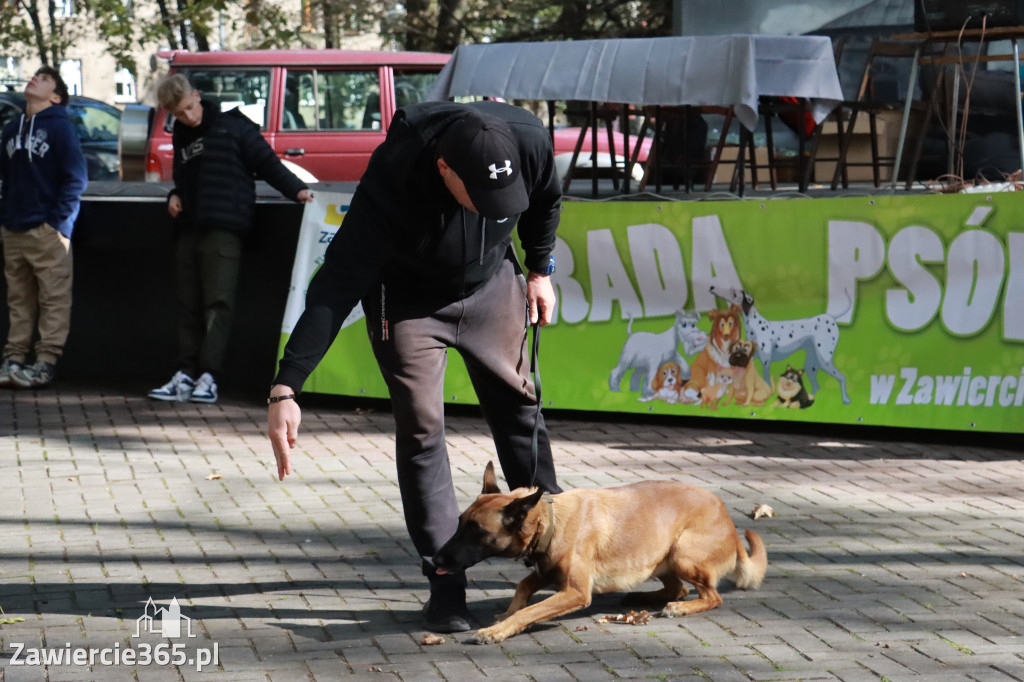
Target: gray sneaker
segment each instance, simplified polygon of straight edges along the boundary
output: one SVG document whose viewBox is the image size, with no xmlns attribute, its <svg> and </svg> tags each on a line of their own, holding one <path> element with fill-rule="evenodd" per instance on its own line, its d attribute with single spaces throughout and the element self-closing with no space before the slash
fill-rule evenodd
<svg viewBox="0 0 1024 682">
<path fill-rule="evenodd" d="M 2 363 L 0 363 L 0 387 L 13 387 L 14 383 L 12 377 L 13 373 L 23 368 L 23 364 L 8 357 L 3 359 Z"/>
<path fill-rule="evenodd" d="M 185 402 L 189 400 L 195 386 L 194 380 L 182 371 L 177 371 L 170 381 L 162 386 L 152 390 L 148 393 L 148 397 L 152 399 L 164 401 Z"/>
<path fill-rule="evenodd" d="M 49 386 L 53 381 L 55 374 L 55 365 L 44 361 L 37 361 L 31 365 L 22 365 L 22 367 L 11 374 L 11 380 L 14 385 L 21 388 L 43 388 Z"/>
</svg>

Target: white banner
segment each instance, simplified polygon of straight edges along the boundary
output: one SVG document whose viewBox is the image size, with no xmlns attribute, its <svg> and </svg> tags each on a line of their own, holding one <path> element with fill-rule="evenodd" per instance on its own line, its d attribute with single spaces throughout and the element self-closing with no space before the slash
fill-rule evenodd
<svg viewBox="0 0 1024 682">
<path fill-rule="evenodd" d="M 290 334 L 304 309 L 308 284 L 322 263 L 327 248 L 343 221 L 353 195 L 348 193 L 315 192 L 313 201 L 305 205 L 298 240 L 289 290 L 282 325 L 282 334 Z M 344 323 L 346 327 L 363 317 L 362 305 L 357 305 Z"/>
</svg>

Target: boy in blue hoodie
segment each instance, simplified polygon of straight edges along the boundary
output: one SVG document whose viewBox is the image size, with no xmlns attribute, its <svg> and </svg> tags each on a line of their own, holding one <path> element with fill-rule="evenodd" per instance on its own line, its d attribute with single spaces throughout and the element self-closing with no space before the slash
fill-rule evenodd
<svg viewBox="0 0 1024 682">
<path fill-rule="evenodd" d="M 25 87 L 26 111 L 4 127 L 0 139 L 0 229 L 3 240 L 10 327 L 0 366 L 0 386 L 39 388 L 51 383 L 69 331 L 72 288 L 72 259 L 70 239 L 80 205 L 80 198 L 87 185 L 87 169 L 78 138 L 66 113 L 68 90 L 58 71 L 50 66 L 42 66 Z M 32 341 L 37 325 L 39 337 L 33 348 Z M 31 350 L 35 362 L 26 364 Z"/>
</svg>

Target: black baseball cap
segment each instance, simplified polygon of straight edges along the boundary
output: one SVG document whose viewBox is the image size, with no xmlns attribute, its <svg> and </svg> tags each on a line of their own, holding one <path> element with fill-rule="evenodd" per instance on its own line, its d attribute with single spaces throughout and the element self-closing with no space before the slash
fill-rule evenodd
<svg viewBox="0 0 1024 682">
<path fill-rule="evenodd" d="M 438 141 L 437 153 L 463 182 L 470 199 L 480 215 L 486 218 L 500 219 L 520 214 L 529 207 L 529 198 L 522 176 L 517 143 L 507 123 L 503 119 L 467 111 L 464 116 L 449 126 Z"/>
</svg>

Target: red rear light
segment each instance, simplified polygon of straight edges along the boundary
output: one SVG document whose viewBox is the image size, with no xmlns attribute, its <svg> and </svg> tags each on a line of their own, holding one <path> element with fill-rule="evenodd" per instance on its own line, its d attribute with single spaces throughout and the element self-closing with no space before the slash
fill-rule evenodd
<svg viewBox="0 0 1024 682">
<path fill-rule="evenodd" d="M 158 182 L 162 180 L 162 170 L 160 162 L 156 154 L 150 153 L 147 157 L 145 173 L 145 178 L 147 182 Z"/>
</svg>

